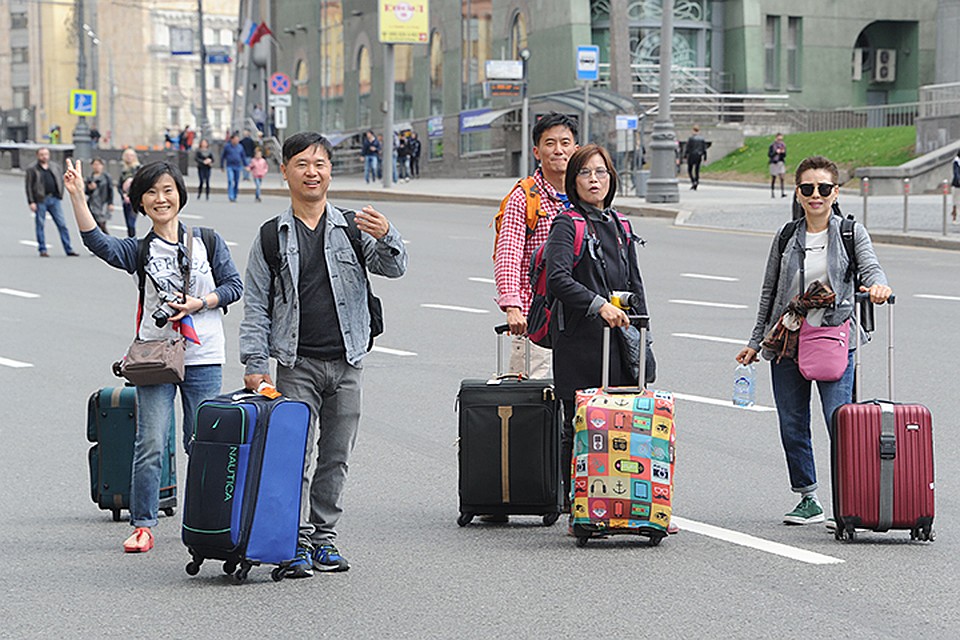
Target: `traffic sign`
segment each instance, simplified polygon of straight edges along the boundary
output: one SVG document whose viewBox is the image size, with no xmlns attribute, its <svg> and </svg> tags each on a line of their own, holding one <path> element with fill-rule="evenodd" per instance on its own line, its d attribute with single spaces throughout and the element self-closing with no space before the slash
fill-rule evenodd
<svg viewBox="0 0 960 640">
<path fill-rule="evenodd" d="M 287 128 L 287 108 L 282 106 L 274 108 L 274 127 L 278 129 L 283 129 Z"/>
<path fill-rule="evenodd" d="M 594 45 L 583 45 L 577 47 L 577 56 L 576 79 L 579 81 L 595 81 L 599 79 L 599 47 Z"/>
<path fill-rule="evenodd" d="M 288 94 L 282 95 L 270 95 L 268 98 L 268 105 L 274 107 L 290 107 L 292 104 L 292 96 Z"/>
<path fill-rule="evenodd" d="M 74 115 L 92 117 L 96 116 L 97 110 L 97 102 L 96 91 L 90 90 L 72 90 L 70 93 L 69 114 Z"/>
<path fill-rule="evenodd" d="M 272 94 L 279 95 L 289 94 L 291 83 L 289 76 L 280 72 L 275 72 L 270 79 L 270 90 Z"/>
</svg>

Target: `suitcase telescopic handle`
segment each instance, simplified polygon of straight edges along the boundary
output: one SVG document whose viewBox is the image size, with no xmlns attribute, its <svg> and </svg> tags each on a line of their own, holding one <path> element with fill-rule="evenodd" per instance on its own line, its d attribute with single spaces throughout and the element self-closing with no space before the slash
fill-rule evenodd
<svg viewBox="0 0 960 640">
<path fill-rule="evenodd" d="M 641 390 L 645 387 L 646 343 L 646 333 L 649 327 L 649 316 L 643 315 L 627 315 L 630 323 L 638 327 L 640 335 L 640 347 L 638 384 L 637 388 Z M 611 327 L 604 322 L 603 331 L 602 364 L 602 388 L 606 390 L 610 387 L 611 345 Z"/>
<path fill-rule="evenodd" d="M 865 330 L 872 331 L 874 327 L 874 305 L 870 300 L 870 294 L 866 292 L 855 292 L 855 311 L 856 315 L 855 338 L 856 349 L 854 359 L 855 366 L 854 381 L 854 402 L 861 401 L 861 336 L 860 327 L 863 326 Z M 888 308 L 887 338 L 887 350 L 888 398 L 890 402 L 894 401 L 894 308 L 896 296 L 891 294 L 885 303 Z"/>
<path fill-rule="evenodd" d="M 504 323 L 493 327 L 497 337 L 497 368 L 496 377 L 499 379 L 516 377 L 522 379 L 529 379 L 530 375 L 530 366 L 531 358 L 530 343 L 529 339 L 525 339 L 525 352 L 524 371 L 504 373 L 503 368 L 503 360 L 502 356 L 503 348 L 503 336 L 509 332 L 509 325 Z"/>
</svg>

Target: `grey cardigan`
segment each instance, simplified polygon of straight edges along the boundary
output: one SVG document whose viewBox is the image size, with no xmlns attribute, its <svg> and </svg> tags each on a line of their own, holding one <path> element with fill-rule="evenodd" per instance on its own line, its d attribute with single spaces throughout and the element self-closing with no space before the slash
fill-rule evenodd
<svg viewBox="0 0 960 640">
<path fill-rule="evenodd" d="M 785 248 L 782 256 L 779 255 L 779 238 L 782 227 L 775 236 L 768 255 L 755 326 L 747 346 L 759 351 L 762 340 L 785 311 L 789 302 L 800 291 L 790 289 L 800 268 L 800 261 L 806 242 L 806 220 L 802 219 Z M 854 279 L 844 282 L 849 262 L 841 237 L 841 218 L 833 214 L 829 220 L 827 252 L 827 268 L 830 285 L 837 295 L 837 300 L 834 306 L 826 311 L 822 322 L 828 326 L 840 325 L 854 314 Z M 869 287 L 875 284 L 887 284 L 886 276 L 878 261 L 868 231 L 858 222 L 854 227 L 854 244 L 857 263 L 862 284 Z M 772 359 L 775 354 L 766 351 L 762 354 L 765 359 Z"/>
</svg>

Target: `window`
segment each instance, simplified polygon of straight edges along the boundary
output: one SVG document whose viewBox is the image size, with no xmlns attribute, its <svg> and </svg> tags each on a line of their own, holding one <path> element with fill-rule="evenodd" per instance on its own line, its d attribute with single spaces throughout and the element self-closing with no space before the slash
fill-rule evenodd
<svg viewBox="0 0 960 640">
<path fill-rule="evenodd" d="M 462 0 L 461 44 L 462 70 L 461 82 L 462 86 L 461 109 L 470 109 L 484 106 L 483 85 L 486 61 L 492 57 L 492 24 L 491 3 L 474 0 Z"/>
<path fill-rule="evenodd" d="M 179 113 L 179 108 L 175 107 L 171 107 L 169 110 L 169 124 L 175 127 L 179 125 L 180 118 Z"/>
<path fill-rule="evenodd" d="M 11 49 L 12 63 L 24 63 L 29 62 L 28 48 L 24 47 L 16 47 Z"/>
<path fill-rule="evenodd" d="M 222 73 L 215 73 L 212 75 L 213 85 L 213 89 L 222 89 Z"/>
<path fill-rule="evenodd" d="M 372 66 L 369 49 L 366 47 L 361 47 L 357 56 L 358 100 L 358 125 L 362 127 L 369 127 L 371 123 L 371 109 L 370 105 Z"/>
<path fill-rule="evenodd" d="M 10 27 L 12 29 L 26 29 L 28 25 L 28 22 L 26 13 L 11 13 L 10 18 L 11 22 Z"/>
<path fill-rule="evenodd" d="M 443 115 L 443 94 L 442 90 L 443 78 L 443 58 L 442 37 L 440 31 L 434 31 L 431 37 L 430 44 L 429 58 L 430 64 L 430 85 L 431 89 L 430 102 L 430 111 L 431 115 Z"/>
<path fill-rule="evenodd" d="M 779 89 L 780 84 L 779 67 L 779 44 L 780 18 L 777 16 L 771 16 L 767 15 L 765 20 L 764 41 L 765 54 L 764 69 L 764 80 L 766 89 Z"/>
<path fill-rule="evenodd" d="M 398 119 L 409 119 L 413 117 L 413 99 L 411 82 L 413 74 L 413 45 L 405 44 L 394 45 L 394 65 L 395 81 L 394 88 L 395 114 Z"/>
<path fill-rule="evenodd" d="M 170 86 L 179 86 L 179 69 L 175 67 L 171 67 L 169 70 L 169 82 Z"/>
<path fill-rule="evenodd" d="M 231 30 L 227 29 L 219 30 L 219 45 L 233 45 L 233 34 Z"/>
<path fill-rule="evenodd" d="M 29 88 L 13 88 L 13 107 L 20 109 L 27 108 L 29 105 Z"/>
<path fill-rule="evenodd" d="M 196 71 L 195 69 L 195 85 L 198 89 L 200 87 L 202 83 L 202 79 L 201 72 L 198 68 Z"/>
<path fill-rule="evenodd" d="M 526 19 L 523 13 L 518 11 L 514 18 L 511 30 L 511 59 L 515 60 L 520 58 L 519 53 L 522 49 L 527 48 L 528 44 L 527 37 L 527 30 Z"/>
<path fill-rule="evenodd" d="M 218 131 L 223 127 L 223 113 L 222 109 L 213 109 L 212 113 L 213 115 L 213 121 L 212 126 L 213 130 Z"/>
<path fill-rule="evenodd" d="M 802 43 L 802 18 L 798 17 L 788 17 L 788 23 L 786 48 L 787 52 L 787 88 L 797 90 L 802 89 L 802 78 L 801 71 L 802 67 L 800 54 Z"/>
</svg>

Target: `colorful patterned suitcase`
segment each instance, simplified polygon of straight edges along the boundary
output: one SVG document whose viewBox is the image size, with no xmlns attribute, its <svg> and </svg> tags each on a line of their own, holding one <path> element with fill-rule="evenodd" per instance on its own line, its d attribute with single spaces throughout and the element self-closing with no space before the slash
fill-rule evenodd
<svg viewBox="0 0 960 640">
<path fill-rule="evenodd" d="M 831 461 L 834 518 L 836 522 L 835 535 L 837 540 L 854 540 L 858 528 L 881 532 L 892 530 L 909 530 L 911 539 L 929 541 L 936 539 L 933 524 L 935 512 L 932 417 L 930 411 L 921 404 L 899 404 L 891 401 L 872 400 L 840 406 L 834 414 L 832 422 Z M 888 397 L 893 399 L 893 297 L 889 300 L 888 341 Z M 856 379 L 856 399 L 860 397 L 859 331 L 857 332 Z"/>
<path fill-rule="evenodd" d="M 609 387 L 610 330 L 605 328 L 603 351 L 604 375 L 602 388 L 577 391 L 577 412 L 574 419 L 574 446 L 572 464 L 572 530 L 579 546 L 585 546 L 590 538 L 621 534 L 646 536 L 652 546 L 658 545 L 666 533 L 671 519 L 675 454 L 674 399 L 671 393 L 635 387 Z M 644 344 L 648 318 L 638 317 L 630 319 L 640 326 L 640 344 Z M 644 358 L 640 357 L 639 380 L 644 380 Z"/>
</svg>

